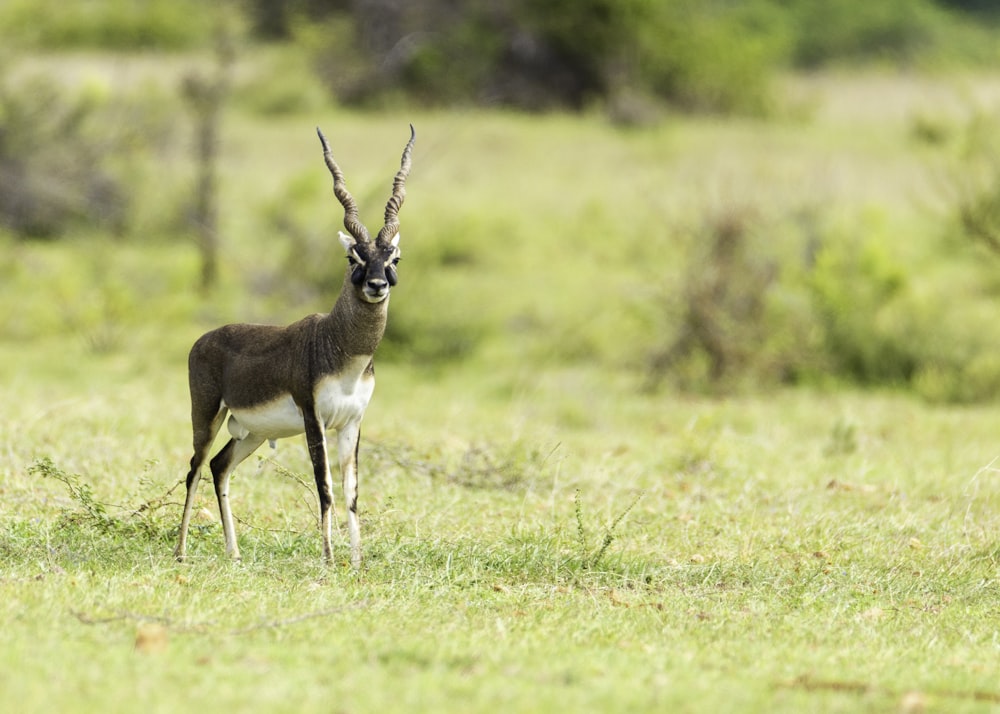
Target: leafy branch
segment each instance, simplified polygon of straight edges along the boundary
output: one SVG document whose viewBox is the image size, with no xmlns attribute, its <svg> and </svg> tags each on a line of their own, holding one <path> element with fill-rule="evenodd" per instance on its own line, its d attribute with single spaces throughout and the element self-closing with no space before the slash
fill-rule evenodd
<svg viewBox="0 0 1000 714">
<path fill-rule="evenodd" d="M 28 468 L 28 473 L 52 479 L 65 485 L 69 493 L 70 499 L 79 506 L 79 512 L 64 508 L 64 517 L 72 519 L 81 518 L 102 533 L 139 529 L 151 535 L 159 531 L 147 520 L 151 514 L 169 503 L 167 499 L 182 482 L 176 483 L 163 494 L 149 499 L 135 507 L 103 503 L 95 497 L 92 487 L 80 475 L 66 472 L 54 463 L 52 459 L 46 456 L 36 459 Z M 111 514 L 112 509 L 128 513 L 129 520 Z"/>
</svg>

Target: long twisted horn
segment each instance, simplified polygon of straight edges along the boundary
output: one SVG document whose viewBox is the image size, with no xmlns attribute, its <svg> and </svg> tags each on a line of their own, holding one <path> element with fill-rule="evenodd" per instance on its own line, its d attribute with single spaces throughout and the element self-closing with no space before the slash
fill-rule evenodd
<svg viewBox="0 0 1000 714">
<path fill-rule="evenodd" d="M 344 176 L 341 170 L 334 160 L 327 141 L 321 130 L 317 126 L 317 133 L 322 145 L 325 162 L 333 178 L 335 195 L 345 209 L 344 226 L 353 237 L 360 242 L 370 242 L 370 238 L 366 228 L 359 219 L 357 204 L 346 188 Z"/>
<path fill-rule="evenodd" d="M 398 213 L 405 199 L 405 184 L 411 165 L 411 154 L 415 139 L 415 129 L 410 123 L 411 136 L 402 154 L 400 169 L 395 176 L 393 183 L 393 192 L 386 205 L 384 218 L 385 222 L 376 239 L 376 244 L 384 245 L 395 236 L 399 229 Z"/>
</svg>

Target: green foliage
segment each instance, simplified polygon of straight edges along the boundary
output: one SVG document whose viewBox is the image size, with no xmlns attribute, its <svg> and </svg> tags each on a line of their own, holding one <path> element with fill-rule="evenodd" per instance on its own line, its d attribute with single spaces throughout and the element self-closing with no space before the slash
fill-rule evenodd
<svg viewBox="0 0 1000 714">
<path fill-rule="evenodd" d="M 650 17 L 640 19 L 633 28 L 634 38 L 628 43 L 635 46 L 631 60 L 639 68 L 633 76 L 620 79 L 638 83 L 682 110 L 690 111 L 760 115 L 771 112 L 774 97 L 770 84 L 772 73 L 784 55 L 786 39 L 782 31 L 781 18 L 763 2 L 746 6 L 721 3 L 685 2 L 649 3 Z"/>
<path fill-rule="evenodd" d="M 327 83 L 344 102 L 368 105 L 412 99 L 428 105 L 507 105 L 536 110 L 563 107 L 578 109 L 605 103 L 615 120 L 641 125 L 657 114 L 656 105 L 664 102 L 683 111 L 767 115 L 779 108 L 771 82 L 775 69 L 784 66 L 808 68 L 840 64 L 887 64 L 900 67 L 968 64 L 988 66 L 998 59 L 991 30 L 929 0 L 896 0 L 874 3 L 845 0 L 755 1 L 743 3 L 678 0 L 670 2 L 588 0 L 584 2 L 546 2 L 514 0 L 462 9 L 440 0 L 424 0 L 395 15 L 392 22 L 373 22 L 376 5 L 326 6 L 324 23 L 335 29 L 314 45 L 319 65 L 327 67 Z M 318 13 L 302 9 L 303 14 L 314 18 Z"/>
<path fill-rule="evenodd" d="M 922 366 L 914 377 L 913 385 L 915 392 L 932 403 L 956 403 L 973 404 L 988 401 L 996 401 L 1000 394 L 1000 360 L 995 355 L 985 353 L 976 355 L 968 360 L 958 362 L 951 360 L 941 363 L 932 362 Z"/>
<path fill-rule="evenodd" d="M 987 65 L 996 60 L 995 37 L 990 27 L 955 13 L 930 0 L 886 0 L 882 2 L 868 3 L 851 0 L 801 0 L 789 4 L 788 20 L 794 28 L 791 58 L 796 66 L 808 68 L 834 64 L 882 64 L 900 67 L 947 65 L 958 63 Z"/>
<path fill-rule="evenodd" d="M 35 460 L 27 469 L 27 475 L 52 479 L 64 485 L 75 508 L 63 508 L 59 523 L 62 529 L 70 531 L 93 531 L 100 535 L 128 539 L 144 538 L 162 544 L 166 539 L 166 532 L 159 520 L 158 509 L 162 508 L 171 491 L 135 506 L 111 506 L 100 501 L 95 497 L 92 486 L 79 475 L 67 472 L 57 466 L 51 458 L 46 456 Z"/>
<path fill-rule="evenodd" d="M 615 120 L 642 125 L 664 102 L 683 111 L 767 115 L 778 107 L 771 81 L 775 69 L 782 66 L 813 68 L 841 63 L 886 63 L 896 66 L 996 63 L 997 51 L 989 27 L 962 14 L 931 0 L 892 0 L 872 4 L 853 0 L 754 0 L 750 2 L 675 0 L 671 2 L 587 0 L 577 1 L 506 0 L 467 8 L 444 0 L 423 0 L 395 9 L 390 20 L 379 3 L 302 0 L 286 3 L 258 0 L 222 8 L 238 13 L 258 39 L 289 41 L 307 49 L 322 84 L 345 103 L 378 107 L 412 100 L 432 106 L 503 105 L 535 110 L 606 105 Z M 67 5 L 49 0 L 12 0 L 0 8 L 0 35 L 18 46 L 49 49 L 174 50 L 205 47 L 221 12 L 218 7 L 189 0 L 84 0 Z M 264 72 L 251 82 L 244 99 L 266 113 L 288 112 L 294 106 L 317 108 L 324 102 L 298 68 L 289 67 L 282 82 Z"/>
<path fill-rule="evenodd" d="M 137 229 L 148 231 L 150 226 L 144 225 L 147 196 L 135 190 L 148 175 L 157 171 L 147 162 L 168 139 L 170 117 L 161 95 L 154 89 L 115 93 L 101 77 L 90 77 L 69 88 L 45 73 L 24 73 L 0 63 L 0 225 L 19 237 L 53 239 L 81 229 L 96 230 L 121 237 Z M 160 172 L 155 179 L 163 194 L 164 176 Z"/>
<path fill-rule="evenodd" d="M 731 206 L 706 216 L 703 227 L 695 233 L 693 256 L 685 271 L 686 282 L 682 289 L 679 325 L 671 342 L 652 356 L 650 368 L 651 387 L 670 372 L 680 384 L 692 387 L 707 385 L 724 390 L 742 377 L 765 370 L 761 345 L 768 333 L 780 328 L 770 323 L 767 307 L 768 294 L 775 280 L 777 270 L 760 248 L 757 234 L 760 230 L 751 208 Z"/>
<path fill-rule="evenodd" d="M 370 105 L 401 95 L 428 105 L 506 105 L 535 110 L 565 107 L 580 109 L 611 99 L 614 107 L 631 91 L 649 94 L 686 110 L 763 113 L 769 109 L 771 100 L 768 76 L 780 54 L 781 41 L 773 42 L 761 31 L 760 12 L 731 12 L 724 7 L 695 2 L 651 3 L 646 0 L 568 2 L 556 3 L 533 0 L 508 0 L 485 7 L 456 9 L 445 2 L 427 2 L 400 15 L 376 33 L 362 11 L 351 17 L 352 29 L 345 29 L 346 15 L 324 21 L 332 28 L 314 48 L 320 66 L 339 67 L 327 81 L 341 100 Z"/>
<path fill-rule="evenodd" d="M 492 89 L 504 49 L 503 36 L 495 32 L 482 10 L 474 10 L 439 41 L 418 44 L 401 64 L 396 77 L 384 77 L 381 91 L 388 89 L 400 92 L 427 105 L 464 105 L 478 103 L 489 103 L 495 100 Z M 541 97 L 531 99 L 525 98 L 524 106 L 530 106 L 528 101 L 541 101 L 543 107 L 550 102 Z M 368 92 L 359 92 L 366 101 L 372 101 L 374 97 L 364 97 Z M 377 83 L 372 89 L 376 92 L 381 90 Z"/>
<path fill-rule="evenodd" d="M 0 285 L 0 332 L 9 344 L 43 343 L 55 337 L 89 353 L 106 357 L 150 349 L 168 349 L 183 360 L 183 351 L 191 345 L 162 345 L 150 347 L 159 340 L 146 326 L 158 331 L 169 325 L 174 329 L 193 322 L 208 309 L 191 290 L 195 259 L 193 249 L 187 251 L 163 244 L 138 246 L 134 244 L 88 236 L 52 243 L 8 240 L 2 247 L 5 260 L 0 265 L 5 270 Z M 38 299 L 25 299 L 30 294 Z"/>
<path fill-rule="evenodd" d="M 210 5 L 196 0 L 78 0 L 68 3 L 57 0 L 7 0 L 0 8 L 0 37 L 18 46 L 49 49 L 96 48 L 119 50 L 154 49 L 175 50 L 195 48 L 208 39 L 214 11 Z"/>
<path fill-rule="evenodd" d="M 83 514 L 89 524 L 100 530 L 110 530 L 117 522 L 109 518 L 105 504 L 98 502 L 94 497 L 90 485 L 82 481 L 78 475 L 65 473 L 54 464 L 50 458 L 45 457 L 38 460 L 28 468 L 28 475 L 36 475 L 57 480 L 66 486 L 73 501 L 82 508 Z"/>
<path fill-rule="evenodd" d="M 887 330 L 884 318 L 886 308 L 906 287 L 906 275 L 884 246 L 884 237 L 864 226 L 829 236 L 818 253 L 809 281 L 826 341 L 826 349 L 837 371 L 863 383 L 906 383 L 915 371 L 914 358 L 891 330 Z M 851 236 L 866 236 L 859 239 Z"/>
<path fill-rule="evenodd" d="M 351 17 L 343 14 L 335 14 L 320 21 L 302 20 L 295 22 L 292 27 L 294 44 L 305 52 L 312 72 L 325 93 L 344 103 L 364 104 L 365 100 L 373 93 L 383 89 L 383 85 L 373 73 L 373 59 L 364 47 Z"/>
<path fill-rule="evenodd" d="M 0 225 L 17 234 L 27 237 L 51 238 L 63 233 L 74 223 L 90 222 L 107 229 L 120 230 L 127 210 L 127 195 L 108 169 L 106 138 L 96 131 L 107 107 L 98 87 L 89 87 L 75 95 L 66 93 L 52 81 L 42 76 L 14 82 L 0 66 Z"/>
<path fill-rule="evenodd" d="M 948 161 L 940 194 L 945 215 L 941 249 L 981 264 L 982 269 L 960 281 L 948 276 L 930 293 L 912 295 L 896 308 L 894 319 L 903 326 L 898 332 L 921 358 L 912 382 L 916 391 L 929 400 L 965 403 L 996 400 L 1000 395 L 1000 362 L 995 358 L 998 348 L 996 333 L 994 329 L 996 289 L 995 279 L 996 257 L 1000 252 L 1000 145 L 997 141 L 998 118 L 988 112 L 973 110 L 967 120 L 949 127 L 933 145 Z"/>
<path fill-rule="evenodd" d="M 998 336 L 993 327 L 995 323 L 995 297 L 982 295 L 979 286 L 972 284 L 946 300 L 942 300 L 939 294 L 911 298 L 896 311 L 897 330 L 917 358 L 917 366 L 910 384 L 917 394 L 931 402 L 971 404 L 996 401 L 1000 396 L 1000 360 L 996 359 L 998 351 Z"/>
<path fill-rule="evenodd" d="M 995 290 L 987 272 L 969 271 L 962 286 L 955 287 L 955 265 L 939 255 L 953 250 L 948 243 L 932 245 L 926 263 L 903 260 L 883 214 L 869 209 L 848 220 L 808 210 L 790 221 L 784 217 L 764 219 L 750 209 L 730 207 L 720 214 L 708 208 L 693 243 L 680 287 L 666 299 L 658 320 L 666 340 L 650 352 L 646 386 L 652 389 L 665 382 L 690 392 L 735 393 L 750 387 L 760 389 L 779 384 L 824 384 L 832 381 L 911 388 L 930 401 L 968 403 L 1000 398 L 1000 363 L 992 357 L 1000 346 L 1000 337 L 991 324 Z"/>
<path fill-rule="evenodd" d="M 288 178 L 277 197 L 259 210 L 259 218 L 278 239 L 282 247 L 283 259 L 275 262 L 273 271 L 255 276 L 254 281 L 261 295 L 275 296 L 287 304 L 333 303 L 339 291 L 343 265 L 342 250 L 333 230 L 319 227 L 314 217 L 319 196 L 326 197 L 326 186 L 317 179 L 318 175 L 314 170 Z"/>
<path fill-rule="evenodd" d="M 562 88 L 563 92 L 569 91 L 568 101 L 579 109 L 587 100 L 610 95 L 614 90 L 614 82 L 622 80 L 615 75 L 625 69 L 630 47 L 635 41 L 639 28 L 652 19 L 646 0 L 555 0 L 523 0 L 514 4 L 512 15 L 525 32 L 535 36 L 541 47 L 537 52 L 551 52 L 556 77 L 550 90 L 559 91 L 558 83 L 565 83 L 570 76 L 576 86 Z M 531 62 L 530 57 L 508 57 L 508 62 Z"/>
<path fill-rule="evenodd" d="M 238 82 L 234 90 L 234 102 L 259 115 L 276 117 L 295 114 L 318 113 L 324 110 L 329 102 L 329 96 L 319 80 L 313 67 L 309 66 L 308 58 L 302 53 L 285 51 L 266 55 L 266 60 L 257 64 L 254 72 L 248 78 Z"/>
<path fill-rule="evenodd" d="M 954 192 L 952 208 L 959 232 L 966 239 L 987 249 L 995 255 L 1000 255 L 1000 138 L 1000 115 L 978 109 L 958 132 L 957 142 L 957 154 L 947 181 Z"/>
<path fill-rule="evenodd" d="M 812 67 L 831 61 L 881 60 L 896 63 L 910 63 L 927 51 L 935 36 L 934 25 L 944 19 L 944 14 L 925 0 L 890 0 L 874 3 L 864 3 L 853 0 L 834 0 L 830 1 L 805 1 L 796 4 L 795 17 L 800 29 L 796 44 L 794 58 L 798 65 Z"/>
</svg>

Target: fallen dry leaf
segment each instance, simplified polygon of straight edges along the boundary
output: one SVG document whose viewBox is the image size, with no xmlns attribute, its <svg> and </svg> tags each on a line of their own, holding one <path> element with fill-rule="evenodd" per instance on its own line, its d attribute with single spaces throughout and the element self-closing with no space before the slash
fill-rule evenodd
<svg viewBox="0 0 1000 714">
<path fill-rule="evenodd" d="M 137 628 L 134 647 L 135 651 L 150 654 L 162 652 L 167 648 L 169 641 L 169 632 L 166 626 L 159 623 L 150 623 L 140 623 Z"/>
</svg>

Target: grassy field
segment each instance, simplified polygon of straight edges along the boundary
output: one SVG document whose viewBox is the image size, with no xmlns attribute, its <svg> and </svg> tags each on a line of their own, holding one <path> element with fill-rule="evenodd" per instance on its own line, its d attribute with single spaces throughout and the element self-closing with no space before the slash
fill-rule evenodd
<svg viewBox="0 0 1000 714">
<path fill-rule="evenodd" d="M 501 114 L 325 115 L 264 120 L 236 110 L 228 119 L 223 184 L 224 283 L 211 299 L 191 294 L 198 267 L 193 244 L 159 237 L 125 243 L 84 236 L 55 243 L 3 243 L 0 393 L 0 709 L 7 711 L 173 711 L 204 705 L 241 711 L 747 711 L 988 711 L 1000 707 L 1000 489 L 997 484 L 1000 413 L 992 406 L 934 407 L 907 393 L 815 386 L 712 398 L 642 390 L 642 366 L 672 284 L 684 276 L 683 248 L 670 236 L 714 205 L 748 201 L 775 215 L 817 203 L 847 217 L 876 207 L 892 252 L 906 266 L 936 266 L 928 291 L 963 264 L 938 265 L 925 210 L 937 155 L 913 146 L 908 127 L 921 111 L 950 122 L 951 83 L 826 78 L 793 82 L 788 94 L 809 118 L 774 122 L 668 120 L 657 128 L 620 133 L 594 117 L 528 117 Z M 288 439 L 243 464 L 231 489 L 244 561 L 227 563 L 210 485 L 204 483 L 186 564 L 172 559 L 190 439 L 184 356 L 203 330 L 229 320 L 288 320 L 327 306 L 339 283 L 340 257 L 330 252 L 330 285 L 299 295 L 276 268 L 288 260 L 287 247 L 264 224 L 274 210 L 327 231 L 339 221 L 312 131 L 322 123 L 366 215 L 377 216 L 408 122 L 418 125 L 418 146 L 402 221 L 404 263 L 390 313 L 392 329 L 362 439 L 361 507 L 365 566 L 352 572 L 343 542 L 335 566 L 321 566 L 314 490 L 303 440 Z M 963 93 L 990 102 L 1000 84 L 985 78 Z M 872 96 L 886 101 L 885 113 L 870 109 Z"/>
</svg>

